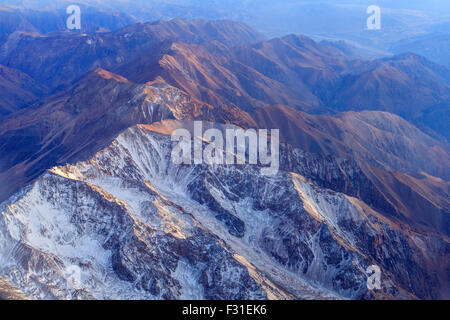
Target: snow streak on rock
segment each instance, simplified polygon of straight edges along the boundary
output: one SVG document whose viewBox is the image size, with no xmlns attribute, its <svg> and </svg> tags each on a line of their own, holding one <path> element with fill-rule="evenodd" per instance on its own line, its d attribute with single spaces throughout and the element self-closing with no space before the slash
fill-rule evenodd
<svg viewBox="0 0 450 320">
<path fill-rule="evenodd" d="M 243 165 L 235 166 L 173 165 L 170 158 L 172 143 L 169 136 L 151 131 L 147 126 L 135 126 L 120 134 L 110 146 L 97 153 L 90 161 L 50 169 L 36 181 L 0 206 L 0 278 L 5 278 L 29 297 L 47 299 L 91 298 L 96 299 L 211 299 L 376 298 L 391 297 L 398 298 L 435 297 L 440 294 L 432 288 L 439 288 L 439 279 L 433 272 L 431 260 L 447 247 L 448 243 L 434 237 L 410 233 L 391 222 L 359 199 L 319 186 L 314 181 L 323 185 L 326 178 L 319 178 L 323 166 L 332 167 L 349 175 L 357 175 L 358 168 L 345 166 L 333 159 L 314 161 L 316 168 L 306 166 L 308 155 L 297 150 L 282 149 L 285 158 L 297 159 L 295 166 L 287 166 L 274 177 L 260 176 L 259 166 Z M 365 270 L 374 263 L 382 269 L 382 289 L 377 292 L 367 291 Z M 79 281 L 75 284 L 68 271 L 74 266 L 80 270 Z"/>
</svg>

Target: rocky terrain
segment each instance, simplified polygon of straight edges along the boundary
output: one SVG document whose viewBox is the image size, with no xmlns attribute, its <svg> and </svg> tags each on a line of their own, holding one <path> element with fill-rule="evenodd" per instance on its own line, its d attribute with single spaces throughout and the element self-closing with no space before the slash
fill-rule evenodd
<svg viewBox="0 0 450 320">
<path fill-rule="evenodd" d="M 129 17 L 104 18 L 118 27 L 84 33 L 46 29 L 33 12 L 0 12 L 12 19 L 4 22 L 0 47 L 0 299 L 445 299 L 449 299 L 450 249 L 450 153 L 447 124 L 450 89 L 448 70 L 412 53 L 372 60 L 356 59 L 337 46 L 295 35 L 269 39 L 243 24 L 225 20 L 216 21 L 179 19 L 121 26 Z M 280 170 L 273 176 L 261 174 L 264 165 L 239 165 L 173 164 L 171 131 L 181 128 L 192 129 L 194 121 L 204 121 L 204 128 L 280 129 Z M 381 269 L 381 289 L 368 290 L 368 267 L 376 265 Z M 217 142 L 201 139 L 203 146 L 212 146 Z"/>
<path fill-rule="evenodd" d="M 359 199 L 319 186 L 314 182 L 325 165 L 343 172 L 357 187 L 358 168 L 345 165 L 331 158 L 325 163 L 315 162 L 315 168 L 302 167 L 286 168 L 273 177 L 262 177 L 257 166 L 175 166 L 170 161 L 171 137 L 154 131 L 152 127 L 136 126 L 123 132 L 106 148 L 87 161 L 50 169 L 35 182 L 5 202 L 1 208 L 1 273 L 6 275 L 30 297 L 39 298 L 187 298 L 191 299 L 336 298 L 442 298 L 447 289 L 445 285 L 448 262 L 448 242 L 446 238 L 415 232 L 388 219 Z M 365 269 L 372 264 L 379 265 L 383 273 L 383 289 L 374 293 L 367 291 Z M 73 288 L 63 274 L 72 264 L 81 268 L 81 288 Z M 299 157 L 295 150 L 289 157 Z"/>
</svg>

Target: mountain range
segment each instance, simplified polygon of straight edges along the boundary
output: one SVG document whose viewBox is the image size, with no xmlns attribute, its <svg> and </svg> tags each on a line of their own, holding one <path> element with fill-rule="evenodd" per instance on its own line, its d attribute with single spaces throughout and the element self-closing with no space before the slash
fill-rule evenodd
<svg viewBox="0 0 450 320">
<path fill-rule="evenodd" d="M 440 121 L 432 121 L 437 115 L 446 116 L 450 97 L 449 70 L 414 54 L 407 54 L 370 61 L 348 59 L 343 52 L 333 46 L 321 45 L 306 37 L 292 35 L 265 41 L 263 37 L 242 24 L 231 25 L 228 21 L 209 22 L 198 20 L 175 19 L 169 22 L 163 21 L 157 23 L 132 25 L 111 33 L 89 35 L 64 32 L 44 35 L 24 33 L 16 33 L 10 36 L 0 50 L 0 64 L 22 71 L 52 89 L 69 84 L 86 73 L 100 67 L 110 70 L 138 83 L 144 83 L 162 77 L 168 84 L 178 87 L 194 97 L 211 104 L 234 105 L 247 111 L 259 106 L 281 104 L 312 113 L 337 112 L 352 110 L 380 110 L 397 114 L 418 125 L 432 135 L 436 133 L 448 140 L 445 118 Z M 37 61 L 31 58 L 33 52 L 43 52 Z M 44 50 L 53 46 L 55 50 Z M 422 90 L 412 90 L 418 86 Z"/>
<path fill-rule="evenodd" d="M 9 294 L 15 287 L 26 297 L 45 299 L 130 299 L 137 298 L 160 299 L 438 299 L 449 298 L 450 176 L 449 122 L 450 80 L 448 69 L 412 53 L 368 60 L 354 57 L 327 42 L 317 42 L 305 36 L 293 35 L 269 39 L 240 22 L 175 19 L 150 23 L 138 23 L 99 32 L 81 33 L 54 30 L 44 33 L 42 29 L 15 30 L 6 35 L 0 47 L 0 213 L 0 290 Z M 171 132 L 200 120 L 222 130 L 231 127 L 280 130 L 280 172 L 273 177 L 259 175 L 259 166 L 174 165 L 170 160 Z M 367 290 L 365 272 L 369 265 L 378 265 L 383 273 L 383 288 L 378 291 Z M 75 265 L 81 269 L 81 283 L 74 287 L 63 270 Z"/>
</svg>

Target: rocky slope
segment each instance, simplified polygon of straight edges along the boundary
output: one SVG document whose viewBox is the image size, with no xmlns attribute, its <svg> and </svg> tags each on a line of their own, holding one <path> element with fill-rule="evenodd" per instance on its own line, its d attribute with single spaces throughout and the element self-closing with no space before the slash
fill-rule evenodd
<svg viewBox="0 0 450 320">
<path fill-rule="evenodd" d="M 238 166 L 174 165 L 170 159 L 172 143 L 169 136 L 151 126 L 135 126 L 123 132 L 108 146 L 88 161 L 50 169 L 31 185 L 0 205 L 0 236 L 0 274 L 32 298 L 164 298 L 256 299 L 315 298 L 440 298 L 447 296 L 448 239 L 410 230 L 407 226 L 394 223 L 357 198 L 319 186 L 315 182 L 325 163 L 314 161 L 316 167 L 311 170 L 304 166 L 286 168 L 274 176 L 261 176 L 259 166 L 245 165 Z M 365 269 L 374 263 L 382 269 L 382 290 L 367 291 Z M 330 157 L 327 166 L 345 173 L 357 185 L 358 167 L 344 166 Z M 66 272 L 75 266 L 80 270 L 79 280 L 75 284 Z M 282 147 L 283 158 L 300 157 Z"/>
<path fill-rule="evenodd" d="M 381 113 L 361 113 L 345 114 L 340 118 L 308 115 L 288 108 L 260 108 L 251 115 L 235 107 L 219 106 L 214 107 L 190 97 L 186 93 L 163 82 L 136 84 L 122 77 L 99 68 L 77 82 L 73 86 L 5 119 L 0 126 L 0 178 L 8 183 L 0 184 L 0 199 L 4 200 L 23 187 L 31 183 L 46 170 L 54 166 L 88 159 L 99 150 L 107 146 L 122 131 L 136 124 L 149 124 L 165 119 L 199 119 L 221 123 L 233 123 L 245 128 L 281 128 L 281 135 L 285 141 L 306 151 L 316 153 L 315 160 L 320 159 L 322 154 L 355 159 L 361 168 L 366 168 L 366 181 L 371 181 L 371 187 L 364 192 L 365 200 L 371 205 L 379 201 L 379 208 L 392 217 L 400 218 L 417 227 L 448 235 L 448 213 L 450 205 L 448 201 L 448 182 L 428 175 L 433 174 L 445 175 L 447 154 L 445 148 L 398 117 Z M 348 185 L 341 176 L 334 181 L 334 185 Z M 394 173 L 389 170 L 409 171 L 413 176 Z M 422 170 L 430 174 L 415 174 Z M 336 191 L 348 192 L 347 188 Z M 410 217 L 421 217 L 417 221 Z M 362 196 L 359 191 L 353 194 Z"/>
<path fill-rule="evenodd" d="M 356 160 L 366 162 L 386 170 L 394 170 L 412 174 L 423 172 L 448 180 L 450 176 L 450 156 L 448 144 L 439 142 L 426 134 L 404 119 L 391 113 L 375 111 L 351 112 L 340 113 L 334 116 L 322 115 L 312 115 L 283 106 L 271 106 L 257 109 L 250 114 L 260 128 L 281 128 L 280 135 L 287 142 L 309 152 L 331 154 L 342 156 L 353 156 Z"/>
<path fill-rule="evenodd" d="M 29 76 L 17 70 L 0 65 L 0 90 L 1 94 L 0 99 L 0 117 L 7 115 L 31 104 L 47 93 L 47 89 Z"/>
<path fill-rule="evenodd" d="M 324 110 L 321 95 L 337 82 L 340 71 L 347 66 L 343 53 L 336 49 L 319 45 L 307 37 L 291 35 L 283 38 L 260 42 L 253 45 L 230 46 L 218 41 L 213 41 L 201 44 L 189 44 L 178 42 L 162 47 L 156 53 L 152 51 L 113 70 L 137 83 L 149 81 L 160 75 L 170 84 L 180 88 L 195 97 L 212 104 L 235 105 L 247 111 L 262 106 L 274 104 L 282 104 L 305 110 L 318 112 Z M 320 83 L 322 94 L 317 92 Z"/>
<path fill-rule="evenodd" d="M 55 94 L 5 119 L 0 125 L 0 179 L 9 183 L 0 185 L 0 199 L 4 199 L 39 176 L 45 170 L 55 165 L 85 159 L 107 145 L 122 131 L 135 124 L 149 124 L 166 118 L 179 119 L 200 119 L 222 122 L 231 122 L 244 126 L 252 126 L 252 119 L 241 110 L 231 107 L 217 108 L 192 98 L 185 93 L 164 83 L 135 84 L 122 77 L 101 69 L 96 69 L 65 90 Z"/>
<path fill-rule="evenodd" d="M 22 294 L 20 290 L 19 290 L 13 286 L 7 281 L 0 279 L 0 301 L 3 300 L 26 300 L 27 298 Z"/>
</svg>

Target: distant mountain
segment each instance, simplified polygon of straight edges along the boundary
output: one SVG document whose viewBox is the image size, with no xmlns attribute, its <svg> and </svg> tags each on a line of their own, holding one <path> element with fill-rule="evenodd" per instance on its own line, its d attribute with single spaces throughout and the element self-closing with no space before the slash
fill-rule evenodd
<svg viewBox="0 0 450 320">
<path fill-rule="evenodd" d="M 338 50 L 327 50 L 307 37 L 291 35 L 284 38 L 271 40 L 251 45 L 235 46 L 231 47 L 219 42 L 211 42 L 200 45 L 177 43 L 163 47 L 160 54 L 146 54 L 129 63 L 119 67 L 116 72 L 138 82 L 148 81 L 160 75 L 171 84 L 179 87 L 196 97 L 210 103 L 233 104 L 245 110 L 269 104 L 283 104 L 310 111 L 324 110 L 319 94 L 315 94 L 315 90 L 327 92 L 339 79 L 339 71 L 345 69 L 347 65 L 343 54 Z"/>
<path fill-rule="evenodd" d="M 433 26 L 439 26 L 448 21 L 448 16 L 444 15 L 449 9 L 448 4 L 441 0 L 430 0 L 426 3 L 419 1 L 402 1 L 378 0 L 374 3 L 369 0 L 342 0 L 338 2 L 331 0 L 323 0 L 319 2 L 308 0 L 287 0 L 276 3 L 270 0 L 212 0 L 208 1 L 198 0 L 111 0 L 107 1 L 99 0 L 57 0 L 1 0 L 0 3 L 19 5 L 34 8 L 63 8 L 72 3 L 79 3 L 89 6 L 124 12 L 137 18 L 141 21 L 167 20 L 176 17 L 181 17 L 191 19 L 200 18 L 212 20 L 227 19 L 243 22 L 259 30 L 272 37 L 293 33 L 300 33 L 310 35 L 327 35 L 342 39 L 358 38 L 363 41 L 374 44 L 384 44 L 407 35 L 417 35 Z M 383 32 L 366 31 L 367 7 L 374 4 L 378 5 L 382 8 L 383 20 Z"/>
<path fill-rule="evenodd" d="M 312 115 L 283 106 L 270 106 L 262 108 L 257 108 L 251 115 L 259 127 L 266 128 L 282 128 L 281 137 L 287 142 L 309 152 L 331 154 L 342 156 L 351 156 L 357 159 L 387 170 L 397 170 L 413 174 L 422 171 L 432 175 L 450 179 L 450 155 L 447 144 L 436 141 L 402 118 L 391 113 L 374 111 L 352 112 L 346 112 L 332 116 L 320 115 Z"/>
<path fill-rule="evenodd" d="M 114 32 L 97 35 L 80 35 L 69 33 L 59 33 L 43 36 L 24 33 L 12 35 L 0 51 L 0 61 L 26 72 L 39 81 L 59 90 L 70 84 L 98 66 L 105 66 L 135 83 L 160 82 L 179 88 L 191 96 L 212 106 L 246 111 L 259 117 L 268 106 L 284 105 L 313 113 L 333 113 L 350 110 L 381 110 L 397 114 L 412 121 L 425 131 L 434 136 L 433 129 L 444 137 L 449 134 L 445 122 L 447 102 L 450 98 L 450 77 L 447 69 L 434 64 L 419 56 L 411 54 L 369 61 L 352 60 L 343 52 L 332 46 L 319 44 L 307 37 L 292 35 L 265 41 L 262 36 L 242 24 L 225 21 L 212 21 L 176 19 L 148 24 L 135 24 Z M 444 164 L 438 160 L 446 147 L 417 131 L 404 121 L 400 127 L 407 128 L 400 136 L 391 136 L 389 140 L 402 141 L 402 145 L 391 148 L 378 142 L 367 152 L 361 148 L 350 152 L 341 141 L 325 148 L 339 154 L 356 154 L 380 168 L 399 170 L 410 173 L 420 170 L 442 177 L 449 177 Z M 294 123 L 296 129 L 291 133 L 287 133 L 288 142 L 296 144 L 299 140 L 294 136 L 305 127 Z M 412 145 L 418 150 L 406 158 L 404 150 L 409 150 Z M 33 51 L 43 52 L 37 61 L 30 57 Z M 417 136 L 417 143 L 413 143 L 406 137 Z M 430 159 L 419 159 L 418 155 L 428 155 Z M 348 132 L 341 121 L 341 132 Z M 347 145 L 354 146 L 356 141 L 350 140 Z M 328 143 L 314 141 L 323 147 Z M 46 49 L 55 46 L 61 47 L 57 50 Z M 436 113 L 440 121 L 433 120 Z M 423 148 L 430 148 L 431 152 L 425 152 Z M 350 137 L 357 133 L 352 129 Z M 274 111 L 268 113 L 277 114 L 277 107 Z M 217 30 L 228 30 L 224 34 Z M 401 118 L 390 121 L 401 122 Z M 281 127 L 284 123 L 274 122 Z"/>
<path fill-rule="evenodd" d="M 233 23 L 226 21 L 209 22 L 201 20 L 191 20 L 176 19 L 169 21 L 162 21 L 154 23 L 132 25 L 114 32 L 99 34 L 79 34 L 71 32 L 57 32 L 45 35 L 20 32 L 16 32 L 9 36 L 7 41 L 0 49 L 0 62 L 8 66 L 16 68 L 28 74 L 40 82 L 53 88 L 63 85 L 70 84 L 87 73 L 99 67 L 111 69 L 115 66 L 131 60 L 143 54 L 148 50 L 166 41 L 175 41 L 182 40 L 187 43 L 202 43 L 206 41 L 217 40 L 232 44 L 247 42 L 257 42 L 264 38 L 260 34 L 239 23 Z M 39 57 L 33 58 L 35 52 L 40 52 Z"/>
<path fill-rule="evenodd" d="M 229 46 L 216 42 L 205 43 L 200 45 L 179 43 L 163 46 L 159 49 L 154 49 L 130 62 L 119 67 L 114 71 L 136 82 L 147 82 L 160 76 L 172 85 L 180 88 L 197 98 L 212 104 L 234 105 L 248 111 L 258 107 L 276 104 L 286 105 L 312 113 L 371 110 L 388 111 L 432 129 L 448 140 L 448 133 L 443 126 L 421 118 L 437 109 L 442 110 L 441 105 L 450 105 L 450 81 L 448 69 L 430 62 L 422 57 L 412 54 L 407 54 L 369 61 L 353 60 L 337 48 L 326 44 L 321 45 L 306 37 L 293 35 L 282 38 L 278 38 L 252 45 Z"/>
<path fill-rule="evenodd" d="M 423 57 L 413 54 L 404 54 L 397 56 L 371 61 L 346 72 L 342 76 L 341 84 L 336 93 L 332 103 L 339 109 L 371 110 L 375 109 L 393 112 L 409 118 L 434 105 L 447 100 L 450 96 L 450 70 L 430 62 Z M 412 88 L 421 88 L 416 91 Z"/>
<path fill-rule="evenodd" d="M 390 55 L 388 51 L 379 50 L 365 46 L 357 44 L 359 43 L 342 40 L 321 40 L 319 36 L 319 44 L 325 46 L 329 46 L 334 47 L 342 51 L 345 55 L 351 59 L 377 59 L 385 57 Z"/>
<path fill-rule="evenodd" d="M 131 25 L 114 32 L 90 35 L 61 32 L 44 35 L 15 32 L 0 49 L 0 63 L 28 74 L 36 80 L 53 89 L 68 85 L 99 66 L 115 72 L 137 83 L 144 83 L 161 77 L 172 86 L 176 86 L 196 98 L 211 104 L 232 105 L 248 111 L 256 107 L 278 104 L 289 106 L 312 113 L 337 112 L 352 110 L 376 110 L 387 111 L 400 115 L 422 127 L 429 128 L 445 139 L 449 137 L 444 125 L 429 120 L 435 109 L 443 110 L 450 100 L 450 82 L 448 70 L 414 54 L 407 54 L 370 61 L 353 60 L 335 46 L 319 44 L 307 37 L 292 35 L 265 41 L 263 36 L 240 23 L 225 21 L 210 22 L 202 20 L 175 19 L 170 21 Z M 41 52 L 39 59 L 30 58 L 33 52 Z"/>
<path fill-rule="evenodd" d="M 33 9 L 15 6 L 0 6 L 0 44 L 7 40 L 7 36 L 17 31 L 42 33 L 43 34 L 51 32 L 67 30 L 66 21 L 69 16 L 66 12 L 66 7 L 61 7 L 57 9 Z M 82 14 L 81 25 L 81 32 L 88 33 L 109 31 L 121 28 L 136 22 L 136 20 L 127 14 L 111 11 L 103 10 L 98 8 L 81 5 Z"/>
<path fill-rule="evenodd" d="M 431 61 L 445 66 L 450 69 L 450 33 L 432 33 L 407 39 L 404 39 L 393 44 L 390 49 L 393 53 L 399 54 L 407 52 L 411 52 L 425 57 Z"/>
<path fill-rule="evenodd" d="M 450 141 L 450 103 L 444 103 L 446 102 L 436 105 L 429 109 L 425 111 L 420 115 L 415 118 L 411 119 L 412 123 L 413 123 L 422 130 L 432 136 L 437 132 L 448 141 Z M 433 127 L 434 131 L 429 129 Z"/>
</svg>

